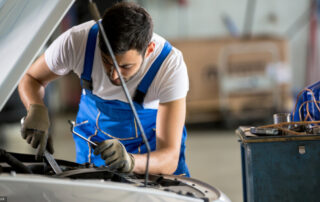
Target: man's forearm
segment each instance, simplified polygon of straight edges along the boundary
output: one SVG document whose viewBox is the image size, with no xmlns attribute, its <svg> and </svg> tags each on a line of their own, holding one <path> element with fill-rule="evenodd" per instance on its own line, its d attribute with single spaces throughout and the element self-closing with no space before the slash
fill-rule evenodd
<svg viewBox="0 0 320 202">
<path fill-rule="evenodd" d="M 19 94 L 22 101 L 25 107 L 28 109 L 29 105 L 32 104 L 40 104 L 44 105 L 43 99 L 45 92 L 45 87 L 39 82 L 26 73 L 21 80 L 18 87 Z"/>
<path fill-rule="evenodd" d="M 173 174 L 177 167 L 179 158 L 179 152 L 176 152 L 171 149 L 160 149 L 162 150 L 157 150 L 150 153 L 149 168 L 149 172 L 153 174 Z M 146 166 L 147 154 L 133 154 L 133 155 L 135 159 L 135 166 L 133 171 L 136 173 L 143 174 L 145 171 Z"/>
</svg>

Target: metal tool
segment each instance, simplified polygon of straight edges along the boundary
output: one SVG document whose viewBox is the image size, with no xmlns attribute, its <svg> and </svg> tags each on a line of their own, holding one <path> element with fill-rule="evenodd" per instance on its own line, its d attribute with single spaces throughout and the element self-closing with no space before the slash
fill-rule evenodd
<svg viewBox="0 0 320 202">
<path fill-rule="evenodd" d="M 79 137 L 84 140 L 91 144 L 92 146 L 97 147 L 98 145 L 92 141 L 86 138 L 75 131 L 74 128 L 75 122 L 70 120 L 68 120 L 69 123 L 71 127 L 71 132 Z"/>
<path fill-rule="evenodd" d="M 251 133 L 259 136 L 275 136 L 280 135 L 280 131 L 276 128 L 265 128 L 251 127 L 250 130 Z"/>
<path fill-rule="evenodd" d="M 43 154 L 45 158 L 53 170 L 56 174 L 62 173 L 62 171 L 58 164 L 57 163 L 52 155 L 53 154 L 50 154 L 46 149 Z M 20 122 L 21 122 L 21 125 L 23 125 L 25 118 L 26 117 L 23 117 Z M 37 130 L 35 129 L 27 129 L 34 132 L 37 132 Z M 36 158 L 38 158 L 37 155 Z"/>
<path fill-rule="evenodd" d="M 62 171 L 58 164 L 57 163 L 52 155 L 53 154 L 51 154 L 46 150 L 45 149 L 44 154 L 45 158 L 55 173 L 58 174 L 62 173 Z"/>
</svg>

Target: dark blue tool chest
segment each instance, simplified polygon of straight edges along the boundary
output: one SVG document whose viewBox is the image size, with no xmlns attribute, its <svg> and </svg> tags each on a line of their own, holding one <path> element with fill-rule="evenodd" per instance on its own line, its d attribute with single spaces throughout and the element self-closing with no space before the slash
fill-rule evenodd
<svg viewBox="0 0 320 202">
<path fill-rule="evenodd" d="M 283 136 L 255 136 L 250 133 L 246 127 L 239 127 L 236 132 L 240 139 L 242 167 L 243 189 L 244 202 L 265 202 L 263 201 L 274 202 L 278 201 L 285 202 L 320 202 L 320 135 Z"/>
</svg>

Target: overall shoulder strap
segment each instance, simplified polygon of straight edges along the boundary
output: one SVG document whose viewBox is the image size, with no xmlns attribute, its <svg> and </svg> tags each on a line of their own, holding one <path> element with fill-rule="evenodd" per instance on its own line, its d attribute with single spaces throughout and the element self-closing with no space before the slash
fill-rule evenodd
<svg viewBox="0 0 320 202">
<path fill-rule="evenodd" d="M 82 88 L 89 89 L 87 90 L 92 90 L 92 79 L 91 77 L 92 69 L 94 58 L 96 43 L 97 35 L 99 28 L 98 24 L 96 22 L 91 28 L 89 32 L 86 46 L 84 64 L 83 71 L 81 75 L 81 84 Z"/>
<path fill-rule="evenodd" d="M 133 100 L 134 101 L 141 105 L 142 105 L 146 94 L 153 80 L 161 66 L 163 62 L 166 58 L 172 49 L 172 47 L 170 43 L 166 41 L 162 50 L 160 54 L 151 66 L 150 68 L 138 86 L 135 93 Z"/>
</svg>

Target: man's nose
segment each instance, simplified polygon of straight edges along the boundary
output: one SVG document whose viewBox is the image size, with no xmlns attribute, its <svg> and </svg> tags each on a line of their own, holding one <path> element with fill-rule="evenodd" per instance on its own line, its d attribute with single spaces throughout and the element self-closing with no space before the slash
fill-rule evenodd
<svg viewBox="0 0 320 202">
<path fill-rule="evenodd" d="M 118 78 L 119 77 L 117 72 L 115 68 L 113 66 L 111 69 L 111 74 L 110 74 L 112 79 L 114 80 Z"/>
</svg>

